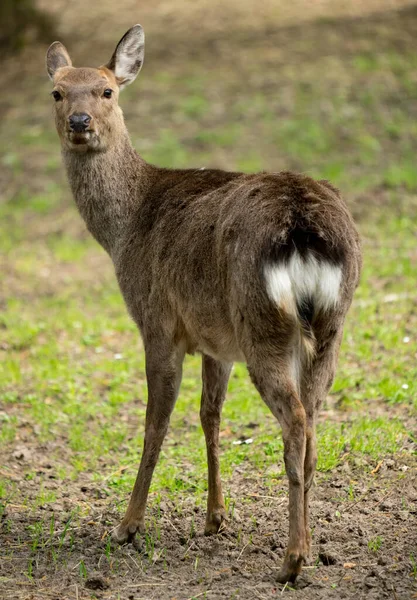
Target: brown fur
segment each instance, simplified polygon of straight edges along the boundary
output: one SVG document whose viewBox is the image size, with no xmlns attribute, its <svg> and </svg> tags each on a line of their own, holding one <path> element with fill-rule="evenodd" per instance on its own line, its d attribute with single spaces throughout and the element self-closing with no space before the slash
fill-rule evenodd
<svg viewBox="0 0 417 600">
<path fill-rule="evenodd" d="M 245 360 L 254 384 L 282 426 L 290 494 L 290 537 L 285 561 L 278 577 L 281 581 L 294 580 L 310 551 L 308 499 L 316 462 L 315 426 L 318 409 L 333 380 L 344 320 L 360 276 L 361 256 L 358 235 L 348 211 L 337 190 L 327 182 L 288 172 L 245 174 L 211 170 L 169 170 L 145 163 L 132 148 L 118 103 L 118 82 L 132 80 L 143 62 L 143 32 L 137 25 L 124 36 L 107 67 L 74 69 L 63 46 L 55 42 L 47 57 L 48 71 L 62 97 L 56 103 L 56 124 L 62 143 L 64 160 L 75 201 L 91 233 L 111 256 L 126 305 L 141 332 L 145 346 L 148 395 L 144 451 L 127 513 L 114 535 L 119 542 L 129 541 L 144 525 L 145 506 L 152 475 L 180 386 L 182 361 L 185 353 L 201 352 L 203 356 L 203 385 L 201 418 L 207 444 L 209 483 L 206 534 L 218 531 L 226 517 L 219 472 L 218 439 L 221 409 L 233 360 Z M 300 307 L 298 315 L 271 301 L 266 291 L 263 268 L 266 262 L 286 261 L 296 247 L 302 257 L 306 252 L 341 266 L 343 272 L 339 303 L 325 314 L 310 306 Z M 75 112 L 90 115 L 89 134 L 75 135 L 68 130 L 68 118 Z M 300 354 L 301 380 L 295 383 L 290 364 L 294 352 Z M 103 98 L 103 90 L 110 87 L 114 93 L 111 99 Z"/>
</svg>

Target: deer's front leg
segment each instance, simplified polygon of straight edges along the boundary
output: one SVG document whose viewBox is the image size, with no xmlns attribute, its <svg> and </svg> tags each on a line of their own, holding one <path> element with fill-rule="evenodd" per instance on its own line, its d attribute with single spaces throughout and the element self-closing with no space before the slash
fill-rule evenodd
<svg viewBox="0 0 417 600">
<path fill-rule="evenodd" d="M 151 344 L 145 342 L 146 362 L 146 373 L 148 389 L 148 400 L 146 414 L 145 434 L 143 452 L 138 473 L 126 513 L 120 525 L 113 533 L 113 539 L 120 543 L 131 541 L 137 531 L 144 532 L 144 516 L 149 489 L 154 469 L 168 428 L 170 416 L 175 404 L 181 380 L 184 353 L 182 349 L 163 342 L 153 340 Z"/>
<path fill-rule="evenodd" d="M 223 363 L 203 354 L 203 365 L 202 370 L 203 386 L 200 415 L 206 441 L 208 465 L 208 499 L 205 531 L 206 535 L 217 533 L 226 517 L 226 511 L 222 491 L 219 464 L 219 431 L 222 406 L 226 395 L 227 385 L 232 365 L 231 363 Z"/>
</svg>

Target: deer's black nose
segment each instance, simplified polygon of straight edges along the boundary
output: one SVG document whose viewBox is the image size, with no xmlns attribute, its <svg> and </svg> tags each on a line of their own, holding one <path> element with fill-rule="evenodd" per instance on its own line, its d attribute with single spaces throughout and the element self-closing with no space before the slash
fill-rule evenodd
<svg viewBox="0 0 417 600">
<path fill-rule="evenodd" d="M 81 133 L 87 129 L 91 120 L 90 116 L 84 113 L 75 113 L 69 117 L 69 125 L 71 130 L 77 133 Z"/>
</svg>

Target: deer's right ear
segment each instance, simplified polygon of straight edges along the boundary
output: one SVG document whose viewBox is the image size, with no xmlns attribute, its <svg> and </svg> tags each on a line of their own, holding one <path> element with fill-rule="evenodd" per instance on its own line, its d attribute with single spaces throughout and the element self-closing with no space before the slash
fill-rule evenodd
<svg viewBox="0 0 417 600">
<path fill-rule="evenodd" d="M 66 49 L 61 42 L 56 41 L 52 43 L 47 52 L 46 57 L 46 66 L 48 74 L 51 80 L 53 80 L 56 71 L 61 68 L 68 66 L 72 66 L 72 62 Z"/>
<path fill-rule="evenodd" d="M 138 24 L 129 29 L 119 42 L 110 60 L 105 66 L 114 73 L 120 89 L 133 82 L 140 70 L 142 66 L 144 58 L 144 50 L 145 38 L 143 28 Z"/>
</svg>

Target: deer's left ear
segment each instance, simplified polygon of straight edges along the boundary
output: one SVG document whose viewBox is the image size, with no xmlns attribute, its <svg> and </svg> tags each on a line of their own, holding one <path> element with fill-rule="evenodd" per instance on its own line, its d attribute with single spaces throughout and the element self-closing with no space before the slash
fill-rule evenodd
<svg viewBox="0 0 417 600">
<path fill-rule="evenodd" d="M 105 66 L 114 73 L 120 89 L 133 82 L 140 70 L 142 66 L 144 58 L 144 50 L 145 38 L 143 28 L 138 24 L 127 31 L 118 44 L 110 60 Z"/>
</svg>

